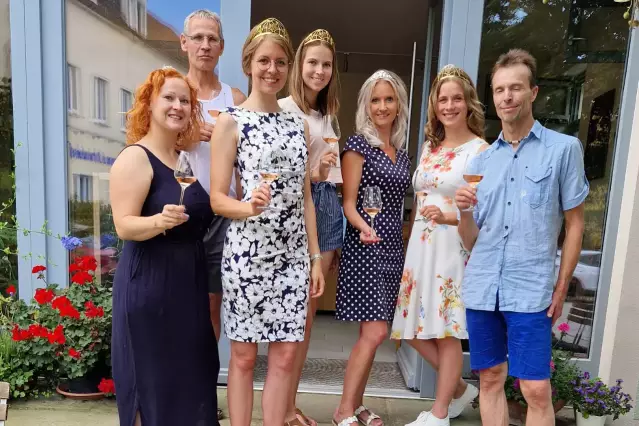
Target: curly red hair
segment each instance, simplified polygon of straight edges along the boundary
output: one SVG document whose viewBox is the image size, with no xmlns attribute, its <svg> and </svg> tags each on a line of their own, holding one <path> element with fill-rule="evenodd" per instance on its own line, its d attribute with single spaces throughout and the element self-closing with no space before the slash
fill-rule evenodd
<svg viewBox="0 0 639 426">
<path fill-rule="evenodd" d="M 127 145 L 136 143 L 144 137 L 149 131 L 151 114 L 150 107 L 152 99 L 158 95 L 166 80 L 172 78 L 178 78 L 186 82 L 189 88 L 190 93 L 191 115 L 185 131 L 180 132 L 175 148 L 182 150 L 188 148 L 188 145 L 197 141 L 199 134 L 199 123 L 203 120 L 201 106 L 197 98 L 197 91 L 187 78 L 176 70 L 172 68 L 167 67 L 152 71 L 148 76 L 144 83 L 138 87 L 135 94 L 135 99 L 132 108 L 127 112 L 126 141 Z"/>
</svg>

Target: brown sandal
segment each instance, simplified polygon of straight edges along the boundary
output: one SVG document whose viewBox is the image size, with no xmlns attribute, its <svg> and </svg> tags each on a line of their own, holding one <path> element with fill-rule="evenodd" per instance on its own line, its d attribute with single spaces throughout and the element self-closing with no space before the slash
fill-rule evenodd
<svg viewBox="0 0 639 426">
<path fill-rule="evenodd" d="M 285 426 L 305 426 L 296 416 L 296 418 L 290 421 L 285 422 L 284 425 Z"/>
<path fill-rule="evenodd" d="M 299 408 L 295 409 L 296 414 L 302 418 L 305 424 L 305 426 L 317 426 L 318 422 L 313 419 L 312 419 L 304 414 Z"/>
</svg>

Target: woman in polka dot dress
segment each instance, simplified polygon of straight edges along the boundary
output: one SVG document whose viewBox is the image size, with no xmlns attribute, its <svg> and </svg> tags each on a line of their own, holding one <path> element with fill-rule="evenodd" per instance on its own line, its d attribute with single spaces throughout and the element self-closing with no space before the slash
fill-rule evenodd
<svg viewBox="0 0 639 426">
<path fill-rule="evenodd" d="M 403 269 L 404 255 L 402 232 L 404 196 L 410 183 L 410 159 L 403 149 L 408 120 L 407 97 L 405 86 L 398 76 L 386 70 L 380 70 L 373 74 L 364 84 L 359 93 L 356 120 L 357 135 L 348 138 L 342 157 L 343 197 L 344 210 L 348 222 L 340 266 L 337 297 L 337 319 L 361 322 L 359 338 L 352 351 L 347 365 L 341 402 L 333 417 L 333 424 L 339 426 L 352 426 L 360 423 L 373 426 L 383 426 L 382 420 L 363 405 L 363 394 L 377 349 L 388 336 L 388 322 L 392 321 Z M 363 210 L 364 191 L 367 186 L 379 186 L 383 204 L 381 212 L 375 217 L 375 229 L 371 229 L 371 219 Z"/>
</svg>

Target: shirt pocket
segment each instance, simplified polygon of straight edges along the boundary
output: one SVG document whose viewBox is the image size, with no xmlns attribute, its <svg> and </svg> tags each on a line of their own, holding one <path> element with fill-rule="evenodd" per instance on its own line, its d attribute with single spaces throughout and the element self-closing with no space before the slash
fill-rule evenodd
<svg viewBox="0 0 639 426">
<path fill-rule="evenodd" d="M 532 208 L 535 209 L 547 203 L 549 199 L 552 170 L 552 166 L 550 166 L 540 171 L 530 171 L 526 172 L 523 184 L 523 190 L 524 192 L 523 201 Z"/>
</svg>

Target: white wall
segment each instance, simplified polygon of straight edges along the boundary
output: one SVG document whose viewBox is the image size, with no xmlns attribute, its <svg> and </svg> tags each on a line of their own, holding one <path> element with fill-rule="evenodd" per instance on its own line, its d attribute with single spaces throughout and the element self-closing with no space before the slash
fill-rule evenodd
<svg viewBox="0 0 639 426">
<path fill-rule="evenodd" d="M 624 186 L 615 252 L 605 324 L 599 374 L 605 382 L 612 383 L 619 378 L 624 380 L 624 390 L 635 398 L 638 393 L 639 375 L 639 334 L 635 326 L 639 321 L 639 260 L 639 199 L 639 96 L 638 96 L 635 110 Z M 632 413 L 614 423 L 616 425 L 638 425 Z M 635 399 L 634 404 L 639 403 Z"/>
</svg>

